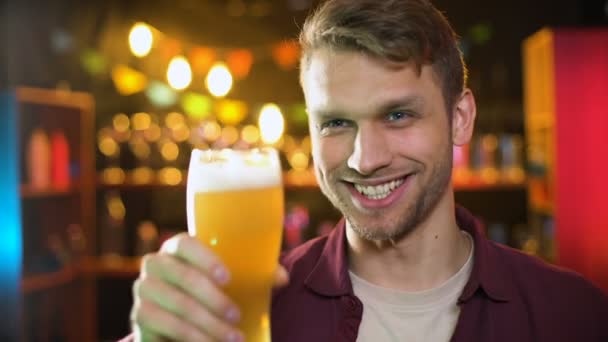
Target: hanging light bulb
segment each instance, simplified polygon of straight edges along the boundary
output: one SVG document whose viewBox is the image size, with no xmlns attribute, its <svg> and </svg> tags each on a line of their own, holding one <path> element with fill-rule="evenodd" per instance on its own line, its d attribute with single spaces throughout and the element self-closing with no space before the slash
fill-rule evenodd
<svg viewBox="0 0 608 342">
<path fill-rule="evenodd" d="M 143 23 L 137 22 L 132 28 L 129 34 L 129 42 L 130 48 L 133 54 L 138 57 L 143 57 L 149 54 L 152 47 L 153 41 L 153 37 L 152 32 L 149 26 Z"/>
<path fill-rule="evenodd" d="M 169 85 L 173 88 L 177 90 L 183 90 L 189 86 L 192 80 L 192 71 L 190 66 L 187 60 L 182 56 L 176 56 L 170 61 L 167 72 L 167 78 Z"/>
<path fill-rule="evenodd" d="M 218 97 L 222 97 L 226 96 L 231 89 L 233 82 L 233 78 L 229 70 L 226 65 L 220 62 L 215 64 L 214 65 L 209 72 L 206 79 L 206 85 L 209 91 L 213 96 Z"/>
<path fill-rule="evenodd" d="M 261 137 L 262 141 L 266 144 L 274 144 L 280 140 L 283 134 L 284 130 L 284 120 L 283 115 L 279 107 L 275 104 L 267 104 L 262 107 L 260 113 L 259 120 L 258 124 L 260 129 Z"/>
</svg>

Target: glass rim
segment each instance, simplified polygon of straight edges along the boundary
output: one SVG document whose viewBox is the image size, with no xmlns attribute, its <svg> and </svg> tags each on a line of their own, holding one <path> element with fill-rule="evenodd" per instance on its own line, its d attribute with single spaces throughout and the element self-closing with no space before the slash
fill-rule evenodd
<svg viewBox="0 0 608 342">
<path fill-rule="evenodd" d="M 190 161 L 191 166 L 198 164 L 207 164 L 222 163 L 232 159 L 253 161 L 266 160 L 272 163 L 280 163 L 279 151 L 273 147 L 255 147 L 257 148 L 243 149 L 233 149 L 229 148 L 215 149 L 211 148 L 207 149 L 203 149 L 193 148 L 191 152 Z"/>
</svg>

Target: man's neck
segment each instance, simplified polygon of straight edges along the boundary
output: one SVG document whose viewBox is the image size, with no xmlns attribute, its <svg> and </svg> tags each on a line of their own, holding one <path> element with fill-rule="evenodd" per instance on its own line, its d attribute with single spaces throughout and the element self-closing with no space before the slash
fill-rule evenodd
<svg viewBox="0 0 608 342">
<path fill-rule="evenodd" d="M 353 230 L 347 222 L 346 233 L 348 243 L 349 263 L 350 270 L 360 277 L 373 284 L 384 287 L 405 291 L 420 291 L 437 287 L 446 281 L 459 270 L 465 263 L 471 250 L 470 242 L 460 230 L 456 222 L 453 199 L 444 198 L 424 222 L 419 225 L 409 234 L 398 240 L 372 241 L 364 239 Z"/>
</svg>

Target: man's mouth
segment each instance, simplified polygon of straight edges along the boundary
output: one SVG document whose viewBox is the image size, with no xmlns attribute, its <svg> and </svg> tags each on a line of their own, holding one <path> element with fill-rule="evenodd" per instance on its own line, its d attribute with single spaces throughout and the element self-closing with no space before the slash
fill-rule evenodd
<svg viewBox="0 0 608 342">
<path fill-rule="evenodd" d="M 369 185 L 365 185 L 354 183 L 355 189 L 361 194 L 370 199 L 375 200 L 380 200 L 390 196 L 392 192 L 405 182 L 405 177 L 400 179 L 399 179 L 373 186 Z"/>
<path fill-rule="evenodd" d="M 352 195 L 352 199 L 355 205 L 363 209 L 377 209 L 388 208 L 399 200 L 407 190 L 415 173 L 411 173 L 397 178 L 389 178 L 374 180 L 369 179 L 364 181 L 351 180 L 346 182 L 347 187 Z"/>
</svg>

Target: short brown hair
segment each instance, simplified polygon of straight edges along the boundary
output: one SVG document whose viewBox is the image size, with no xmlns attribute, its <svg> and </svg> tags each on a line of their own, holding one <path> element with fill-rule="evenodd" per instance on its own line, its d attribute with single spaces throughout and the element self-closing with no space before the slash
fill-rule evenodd
<svg viewBox="0 0 608 342">
<path fill-rule="evenodd" d="M 466 86 L 467 70 L 457 43 L 457 37 L 444 15 L 427 0 L 327 0 L 314 13 L 307 18 L 299 38 L 302 49 L 301 72 L 305 70 L 308 65 L 311 54 L 317 49 L 326 48 L 340 50 L 361 52 L 393 62 L 400 63 L 414 61 L 419 71 L 423 64 L 430 64 L 439 80 L 448 114 L 450 114 L 455 101 Z"/>
</svg>

